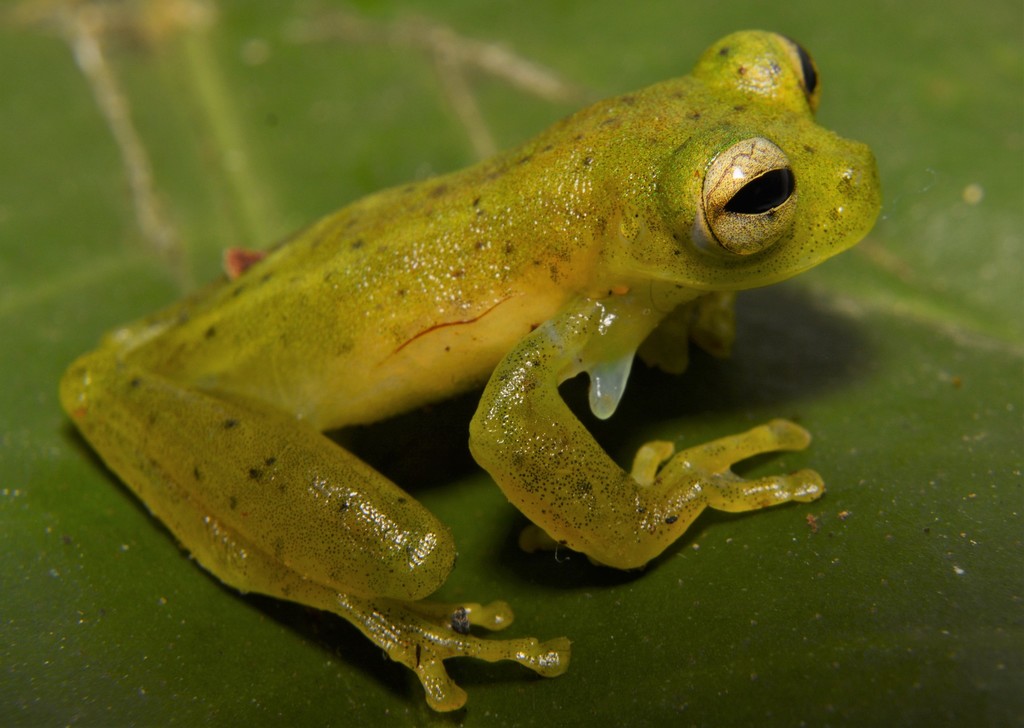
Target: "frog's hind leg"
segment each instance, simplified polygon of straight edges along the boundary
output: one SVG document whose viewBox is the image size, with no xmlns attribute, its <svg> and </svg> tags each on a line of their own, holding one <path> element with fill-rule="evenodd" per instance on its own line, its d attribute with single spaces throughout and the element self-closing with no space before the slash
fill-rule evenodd
<svg viewBox="0 0 1024 728">
<path fill-rule="evenodd" d="M 448 678 L 442 660 L 460 656 L 516 661 L 543 675 L 558 675 L 568 667 L 569 643 L 563 638 L 540 644 L 536 639 L 487 640 L 468 634 L 470 624 L 499 630 L 513 621 L 506 603 L 441 605 L 420 601 L 444 582 L 454 562 L 455 550 L 450 532 L 428 511 L 386 478 L 303 422 L 264 403 L 183 385 L 126 363 L 102 349 L 75 362 L 60 383 L 63 406 L 99 454 L 204 567 L 230 586 L 329 610 L 350 621 L 395 660 L 413 669 L 425 688 L 431 708 L 452 711 L 465 703 L 465 693 Z"/>
<path fill-rule="evenodd" d="M 414 601 L 430 594 L 446 579 L 456 556 L 450 531 L 404 491 L 307 424 L 266 403 L 182 384 L 119 360 L 104 349 L 76 361 L 62 380 L 62 404 L 102 458 L 200 561 L 223 580 L 245 590 L 253 551 L 260 551 L 307 578 L 356 593 Z M 226 543 L 237 537 L 248 544 L 225 556 Z"/>
</svg>

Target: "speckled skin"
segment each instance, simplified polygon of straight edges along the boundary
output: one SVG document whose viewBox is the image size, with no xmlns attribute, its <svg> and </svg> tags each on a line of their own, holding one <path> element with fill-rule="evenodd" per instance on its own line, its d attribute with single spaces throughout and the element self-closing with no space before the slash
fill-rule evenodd
<svg viewBox="0 0 1024 728">
<path fill-rule="evenodd" d="M 704 507 L 739 510 L 819 497 L 824 486 L 813 471 L 744 482 L 729 471 L 730 465 L 757 453 L 806 447 L 809 435 L 784 420 L 674 455 L 670 443 L 648 443 L 628 473 L 609 459 L 558 396 L 557 384 L 585 370 L 593 378 L 592 405 L 600 417 L 612 414 L 637 348 L 648 362 L 676 371 L 684 368 L 687 339 L 723 352 L 732 338 L 731 292 L 784 280 L 851 246 L 871 228 L 880 204 L 876 172 L 867 147 L 841 139 L 813 122 L 818 95 L 814 66 L 793 43 L 777 35 L 745 31 L 722 40 L 704 54 L 692 75 L 595 104 L 554 126 L 523 146 L 458 173 L 373 194 L 313 224 L 238 275 L 110 336 L 71 366 L 61 384 L 62 404 L 92 445 L 206 569 L 240 590 L 263 592 L 338 612 L 419 675 L 434 709 L 457 709 L 466 696 L 445 674 L 441 660 L 460 655 L 516 660 L 545 675 L 559 674 L 568 666 L 568 640 L 481 640 L 452 627 L 455 607 L 466 606 L 470 623 L 496 629 L 512 621 L 506 604 L 436 605 L 421 601 L 445 581 L 456 549 L 448 529 L 403 491 L 319 433 L 325 429 L 373 421 L 488 382 L 470 430 L 472 453 L 539 529 L 524 538 L 525 547 L 563 544 L 615 568 L 640 567 L 677 539 Z M 767 168 L 778 182 L 760 208 L 729 211 L 735 193 Z"/>
</svg>

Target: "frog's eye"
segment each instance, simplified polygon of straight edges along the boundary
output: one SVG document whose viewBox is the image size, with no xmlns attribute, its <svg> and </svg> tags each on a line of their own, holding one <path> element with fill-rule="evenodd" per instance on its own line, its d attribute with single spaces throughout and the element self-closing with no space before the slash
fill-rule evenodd
<svg viewBox="0 0 1024 728">
<path fill-rule="evenodd" d="M 817 110 L 820 97 L 819 88 L 819 77 L 816 65 L 812 57 L 801 45 L 789 38 L 784 37 L 787 52 L 794 67 L 799 69 L 801 85 L 813 114 Z"/>
<path fill-rule="evenodd" d="M 792 226 L 797 200 L 796 181 L 787 156 L 776 144 L 762 137 L 754 137 L 734 144 L 717 155 L 707 170 L 703 185 L 702 197 L 704 218 L 712 238 L 724 250 L 737 255 L 749 255 L 765 249 L 781 238 Z"/>
</svg>

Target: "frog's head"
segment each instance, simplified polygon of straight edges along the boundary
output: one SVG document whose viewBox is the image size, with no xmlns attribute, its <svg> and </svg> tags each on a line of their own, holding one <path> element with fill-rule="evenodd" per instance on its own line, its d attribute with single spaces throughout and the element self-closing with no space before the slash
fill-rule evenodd
<svg viewBox="0 0 1024 728">
<path fill-rule="evenodd" d="M 819 94 L 818 75 L 811 57 L 793 41 L 773 33 L 743 32 L 726 37 L 703 54 L 692 76 L 701 119 L 661 165 L 648 228 L 631 242 L 629 258 L 645 275 L 697 290 L 736 290 L 774 283 L 801 272 L 854 245 L 870 230 L 879 212 L 880 194 L 875 163 L 868 146 L 841 138 L 814 123 Z"/>
</svg>

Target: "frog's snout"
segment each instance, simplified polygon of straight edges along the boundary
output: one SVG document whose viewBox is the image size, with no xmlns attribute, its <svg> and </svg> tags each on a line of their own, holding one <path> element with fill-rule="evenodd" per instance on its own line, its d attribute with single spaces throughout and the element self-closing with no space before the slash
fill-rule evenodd
<svg viewBox="0 0 1024 728">
<path fill-rule="evenodd" d="M 871 150 L 867 145 L 860 142 L 850 141 L 851 153 L 849 159 L 854 160 L 840 170 L 840 185 L 845 203 L 837 208 L 836 212 L 850 222 L 849 238 L 851 246 L 867 235 L 873 227 L 880 213 L 881 207 L 881 191 L 877 163 Z"/>
</svg>

